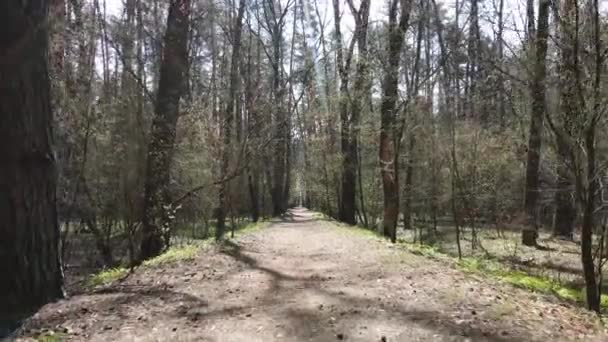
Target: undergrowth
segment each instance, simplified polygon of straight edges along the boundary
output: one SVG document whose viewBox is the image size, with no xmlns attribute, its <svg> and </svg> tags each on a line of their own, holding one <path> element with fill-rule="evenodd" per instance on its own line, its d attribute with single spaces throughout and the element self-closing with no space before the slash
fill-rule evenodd
<svg viewBox="0 0 608 342">
<path fill-rule="evenodd" d="M 66 339 L 66 335 L 61 333 L 58 333 L 51 331 L 38 335 L 35 339 L 38 342 L 60 342 L 65 340 Z"/>
<path fill-rule="evenodd" d="M 145 261 L 142 265 L 144 267 L 156 267 L 162 265 L 180 261 L 193 260 L 198 252 L 215 244 L 215 240 L 210 237 L 204 240 L 191 241 L 184 245 L 173 246 L 160 255 L 151 259 Z M 122 266 L 113 268 L 105 269 L 91 276 L 86 283 L 87 287 L 92 288 L 113 283 L 127 276 L 130 268 Z M 235 231 L 235 238 L 247 234 L 256 232 L 268 226 L 269 221 L 261 221 L 253 223 L 249 223 Z M 226 235 L 228 239 L 229 234 Z"/>
<path fill-rule="evenodd" d="M 485 275 L 489 275 L 493 277 L 515 286 L 539 293 L 553 295 L 563 300 L 581 303 L 585 303 L 585 295 L 584 290 L 578 289 L 564 285 L 549 277 L 529 274 L 520 270 L 514 270 L 496 261 L 479 258 L 465 258 L 457 262 L 458 267 L 466 272 Z M 602 294 L 601 305 L 603 309 L 608 309 L 608 296 Z"/>
<path fill-rule="evenodd" d="M 580 289 L 564 285 L 552 278 L 545 276 L 529 274 L 523 271 L 514 269 L 506 265 L 495 260 L 481 257 L 469 257 L 458 260 L 458 258 L 442 251 L 437 247 L 431 245 L 408 242 L 402 239 L 398 239 L 397 245 L 410 253 L 434 259 L 451 261 L 457 268 L 469 273 L 487 276 L 494 278 L 514 286 L 538 293 L 554 296 L 562 300 L 569 302 L 574 302 L 581 304 L 585 304 L 585 294 L 584 289 Z M 350 226 L 342 224 L 337 224 L 338 227 L 343 228 L 347 233 L 376 238 L 382 237 L 377 232 L 360 226 Z M 608 309 L 608 295 L 602 295 L 601 302 L 601 306 L 603 310 Z"/>
</svg>

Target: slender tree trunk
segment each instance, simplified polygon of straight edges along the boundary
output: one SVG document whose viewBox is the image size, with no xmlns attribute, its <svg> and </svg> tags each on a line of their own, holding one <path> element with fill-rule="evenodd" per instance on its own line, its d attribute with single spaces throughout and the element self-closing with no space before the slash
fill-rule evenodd
<svg viewBox="0 0 608 342">
<path fill-rule="evenodd" d="M 30 0 L 26 6 L 19 1 L 0 1 L 0 8 L 0 150 L 0 275 L 0 333 L 12 330 L 15 323 L 48 302 L 62 297 L 62 274 L 59 249 L 60 236 L 56 208 L 56 168 L 52 144 L 52 118 L 48 69 L 48 27 L 46 23 L 48 11 L 48 2 L 43 0 Z"/>
<path fill-rule="evenodd" d="M 586 198 L 584 198 L 584 206 L 583 219 L 581 233 L 581 259 L 583 267 L 583 271 L 586 287 L 586 300 L 589 309 L 599 313 L 601 308 L 601 287 L 597 285 L 601 282 L 601 272 L 597 275 L 595 271 L 593 252 L 593 235 L 596 194 L 598 190 L 597 182 L 595 154 L 595 127 L 596 123 L 592 121 L 585 135 L 585 146 L 587 154 L 587 185 Z M 604 262 L 602 254 L 597 264 Z M 599 108 L 594 109 L 599 110 Z"/>
<path fill-rule="evenodd" d="M 497 44 L 497 63 L 500 69 L 503 70 L 504 46 L 503 38 L 504 24 L 504 0 L 499 0 L 498 13 L 497 12 L 498 20 L 498 25 L 496 38 Z M 504 95 L 505 87 L 504 76 L 502 72 L 499 71 L 497 74 L 497 82 L 498 84 L 497 95 L 499 122 L 501 127 L 506 127 L 506 120 L 505 93 Z"/>
<path fill-rule="evenodd" d="M 163 56 L 160 71 L 157 99 L 148 150 L 145 187 L 144 210 L 140 261 L 159 255 L 166 246 L 163 238 L 169 228 L 172 211 L 169 190 L 171 162 L 175 143 L 176 129 L 179 113 L 179 103 L 186 86 L 186 74 L 188 59 L 187 49 L 189 26 L 190 0 L 172 0 L 170 4 L 164 41 Z"/>
<path fill-rule="evenodd" d="M 606 226 L 605 221 L 601 233 L 599 257 L 597 263 L 597 273 L 594 273 L 593 256 L 591 252 L 593 247 L 594 216 L 596 211 L 597 194 L 601 191 L 598 171 L 596 164 L 596 127 L 602 116 L 601 102 L 602 98 L 602 70 L 605 59 L 602 49 L 602 44 L 600 26 L 600 13 L 599 0 L 593 0 L 593 41 L 595 62 L 593 85 L 593 110 L 585 134 L 585 144 L 587 159 L 587 189 L 581 238 L 582 261 L 586 287 L 587 304 L 590 309 L 600 313 L 601 307 L 602 285 L 603 281 L 602 268 L 605 261 L 604 250 L 604 243 Z"/>
</svg>

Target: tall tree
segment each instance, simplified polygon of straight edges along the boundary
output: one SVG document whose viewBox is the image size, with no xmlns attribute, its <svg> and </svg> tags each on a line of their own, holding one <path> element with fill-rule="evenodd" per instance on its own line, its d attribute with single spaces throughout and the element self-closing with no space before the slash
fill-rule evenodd
<svg viewBox="0 0 608 342">
<path fill-rule="evenodd" d="M 575 161 L 572 155 L 572 149 L 567 137 L 575 134 L 577 118 L 580 118 L 580 108 L 582 104 L 578 97 L 580 92 L 576 85 L 581 80 L 577 77 L 579 72 L 578 49 L 578 28 L 574 27 L 578 18 L 578 2 L 566 0 L 563 3 L 563 16 L 560 20 L 559 32 L 561 44 L 559 70 L 562 77 L 560 81 L 560 110 L 559 123 L 564 134 L 556 134 L 557 155 L 555 203 L 555 213 L 553 231 L 556 236 L 567 239 L 572 239 L 577 213 L 575 206 L 574 176 L 572 166 Z"/>
<path fill-rule="evenodd" d="M 223 137 L 222 158 L 220 187 L 219 192 L 219 211 L 217 221 L 216 239 L 221 239 L 224 233 L 225 219 L 228 207 L 226 192 L 228 184 L 227 178 L 229 165 L 231 157 L 231 134 L 234 118 L 240 114 L 235 108 L 235 102 L 238 101 L 239 71 L 242 29 L 242 24 L 245 7 L 245 0 L 240 0 L 238 10 L 237 16 L 234 23 L 232 38 L 233 40 L 230 72 L 229 89 L 222 130 Z"/>
<path fill-rule="evenodd" d="M 284 28 L 288 11 L 292 4 L 291 0 L 287 3 L 284 9 L 280 0 L 263 0 L 264 4 L 263 9 L 265 21 L 265 27 L 270 35 L 271 39 L 271 47 L 270 52 L 267 51 L 272 71 L 272 101 L 274 146 L 273 147 L 274 158 L 272 166 L 272 175 L 270 180 L 272 184 L 270 191 L 272 200 L 273 210 L 273 215 L 278 216 L 284 213 L 287 208 L 287 198 L 284 197 L 286 193 L 285 188 L 287 173 L 287 161 L 289 158 L 290 151 L 288 147 L 289 131 L 288 119 L 285 104 L 285 97 L 286 93 L 283 70 L 284 54 L 283 48 L 284 38 Z"/>
<path fill-rule="evenodd" d="M 396 138 L 396 106 L 398 98 L 399 70 L 402 49 L 404 38 L 409 22 L 412 0 L 392 0 L 389 9 L 388 38 L 387 52 L 388 62 L 384 71 L 384 78 L 382 86 L 381 115 L 380 145 L 379 152 L 384 201 L 383 212 L 383 235 L 390 238 L 392 242 L 396 242 L 396 228 L 399 212 L 399 195 Z"/>
<path fill-rule="evenodd" d="M 0 2 L 0 92 L 0 237 L 0 304 L 0 326 L 17 321 L 46 303 L 62 296 L 62 274 L 59 250 L 59 231 L 56 207 L 56 171 L 55 158 L 52 149 L 52 118 L 47 56 L 48 52 L 48 1 L 42 0 L 23 1 L 11 0 Z"/>
<path fill-rule="evenodd" d="M 529 29 L 529 35 L 534 38 L 535 43 L 534 54 L 534 66 L 532 70 L 532 79 L 530 83 L 530 92 L 532 100 L 532 109 L 528 140 L 527 162 L 526 168 L 525 198 L 524 203 L 528 227 L 522 232 L 522 243 L 526 245 L 532 246 L 536 245 L 536 233 L 538 221 L 538 215 L 537 211 L 540 187 L 540 180 L 539 176 L 540 160 L 544 116 L 546 115 L 546 66 L 547 44 L 549 29 L 549 11 L 550 1 L 546 0 L 540 0 L 539 5 L 538 27 L 536 34 L 532 34 L 533 30 Z"/>
<path fill-rule="evenodd" d="M 339 219 L 349 224 L 355 224 L 357 174 L 358 129 L 362 108 L 363 100 L 366 96 L 368 77 L 367 30 L 369 16 L 370 0 L 363 0 L 357 10 L 352 0 L 347 1 L 355 21 L 355 31 L 345 57 L 343 53 L 339 1 L 334 0 L 334 16 L 337 50 L 337 60 L 340 78 L 340 100 L 341 140 L 342 164 L 341 191 L 339 211 Z M 348 88 L 350 67 L 355 43 L 357 44 L 358 52 L 354 85 L 351 93 Z"/>
<path fill-rule="evenodd" d="M 186 87 L 188 60 L 188 51 L 187 47 L 189 30 L 190 0 L 171 0 L 169 8 L 158 87 L 155 110 L 155 115 L 153 120 L 147 158 L 144 205 L 143 234 L 140 259 L 143 260 L 160 254 L 166 245 L 165 235 L 169 229 L 172 213 L 169 189 L 171 165 L 176 135 L 176 127 L 179 115 L 180 99 L 184 93 Z"/>
</svg>

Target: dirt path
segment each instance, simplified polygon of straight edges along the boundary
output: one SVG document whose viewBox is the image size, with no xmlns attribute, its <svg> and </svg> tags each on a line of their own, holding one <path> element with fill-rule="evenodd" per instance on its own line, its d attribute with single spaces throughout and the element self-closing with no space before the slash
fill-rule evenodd
<svg viewBox="0 0 608 342">
<path fill-rule="evenodd" d="M 44 327 L 64 332 L 63 339 L 79 341 L 215 341 L 220 342 L 327 341 L 503 341 L 608 340 L 598 332 L 598 321 L 583 310 L 489 280 L 478 279 L 435 261 L 391 248 L 386 243 L 319 219 L 304 209 L 294 209 L 290 220 L 242 237 L 236 242 L 201 252 L 196 260 L 140 270 L 124 283 L 104 293 L 77 296 L 45 307 L 29 325 L 31 329 Z"/>
</svg>

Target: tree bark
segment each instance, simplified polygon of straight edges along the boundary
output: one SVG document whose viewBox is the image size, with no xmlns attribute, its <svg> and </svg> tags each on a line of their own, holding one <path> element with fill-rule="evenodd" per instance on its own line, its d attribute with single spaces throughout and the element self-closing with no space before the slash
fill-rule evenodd
<svg viewBox="0 0 608 342">
<path fill-rule="evenodd" d="M 176 129 L 179 113 L 179 103 L 186 86 L 186 73 L 188 61 L 187 45 L 189 28 L 190 0 L 172 0 L 169 6 L 166 32 L 164 38 L 163 58 L 161 63 L 157 99 L 148 150 L 145 187 L 144 211 L 140 260 L 144 260 L 159 255 L 166 246 L 165 234 L 168 232 L 171 219 L 171 214 L 169 190 L 171 162 L 175 143 Z"/>
<path fill-rule="evenodd" d="M 48 27 L 46 23 L 48 11 L 48 2 L 44 0 L 30 0 L 25 7 L 21 1 L 0 1 L 0 97 L 0 275 L 0 331 L 14 328 L 13 324 L 49 301 L 62 297 L 62 274 L 59 249 L 60 238 L 56 207 L 56 170 L 54 154 L 52 150 L 52 118 L 48 69 Z"/>
<path fill-rule="evenodd" d="M 234 117 L 241 114 L 235 111 L 235 103 L 237 100 L 239 84 L 239 71 L 242 28 L 242 23 L 245 7 L 245 0 L 240 0 L 237 17 L 233 29 L 233 42 L 230 73 L 230 82 L 226 110 L 224 115 L 222 132 L 223 136 L 221 175 L 222 180 L 228 175 L 231 154 L 231 139 Z M 217 221 L 216 239 L 220 240 L 223 236 L 225 228 L 225 217 L 229 206 L 227 200 L 226 192 L 229 191 L 229 182 L 223 180 L 219 187 L 219 209 Z"/>
<path fill-rule="evenodd" d="M 350 167 L 350 160 L 347 161 L 346 151 L 349 145 L 350 127 L 348 124 L 348 93 L 349 75 L 353 45 L 356 39 L 352 40 L 346 55 L 344 50 L 341 29 L 341 20 L 340 1 L 333 0 L 334 24 L 334 30 L 336 49 L 336 66 L 340 81 L 338 105 L 339 105 L 340 129 L 340 137 L 343 169 L 340 186 L 338 212 L 338 219 L 349 224 L 356 224 L 355 211 L 355 202 L 350 200 L 355 196 L 356 185 L 352 181 L 352 171 Z"/>
<path fill-rule="evenodd" d="M 558 158 L 556 190 L 555 195 L 555 213 L 553 231 L 554 235 L 561 238 L 572 239 L 577 213 L 576 213 L 574 193 L 575 187 L 573 180 L 573 175 L 570 169 L 570 148 L 563 138 L 557 137 L 557 154 Z"/>
<path fill-rule="evenodd" d="M 539 3 L 538 31 L 536 35 L 530 34 L 535 37 L 535 63 L 533 71 L 533 78 L 530 87 L 530 91 L 532 99 L 532 114 L 529 131 L 526 171 L 525 197 L 524 204 L 527 220 L 527 229 L 536 231 L 538 222 L 537 208 L 540 189 L 539 169 L 540 167 L 540 155 L 542 140 L 543 119 L 545 115 L 546 109 L 545 91 L 547 42 L 549 27 L 548 22 L 550 1 L 546 0 L 541 0 Z M 522 234 L 522 243 L 526 245 L 536 245 L 536 234 L 525 234 L 527 238 L 525 240 Z"/>
<path fill-rule="evenodd" d="M 405 32 L 408 26 L 410 12 L 413 0 L 392 0 L 389 9 L 388 46 L 388 63 L 386 68 L 382 87 L 381 118 L 380 147 L 379 154 L 381 166 L 381 174 L 383 186 L 384 209 L 383 214 L 383 235 L 390 238 L 392 242 L 396 242 L 396 228 L 399 212 L 399 196 L 397 154 L 395 135 L 396 114 L 395 112 L 398 95 L 398 75 L 401 53 Z M 400 5 L 400 14 L 397 12 Z"/>
<path fill-rule="evenodd" d="M 279 216 L 283 214 L 287 208 L 285 196 L 286 163 L 289 156 L 289 151 L 287 147 L 288 132 L 287 115 L 284 104 L 285 91 L 283 81 L 283 37 L 284 21 L 285 17 L 282 13 L 278 13 L 281 9 L 274 0 L 266 0 L 264 3 L 264 16 L 266 19 L 266 25 L 271 37 L 272 49 L 271 51 L 270 62 L 272 69 L 272 91 L 273 97 L 272 101 L 274 145 L 273 147 L 274 159 L 272 166 L 272 170 L 271 187 L 270 191 L 272 202 L 272 208 L 273 216 Z"/>
</svg>

